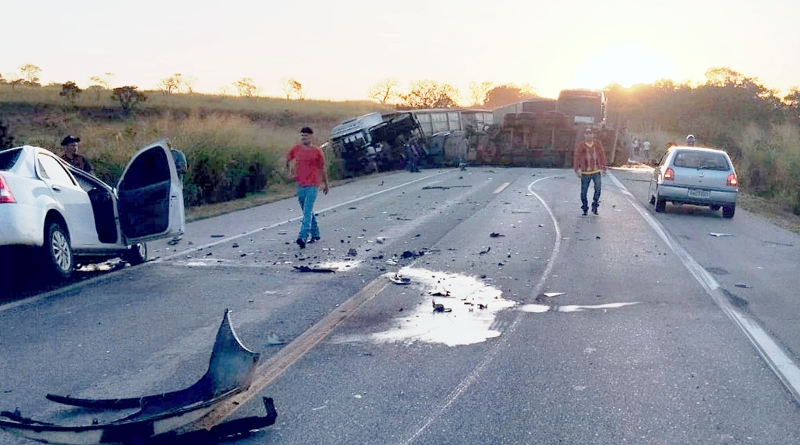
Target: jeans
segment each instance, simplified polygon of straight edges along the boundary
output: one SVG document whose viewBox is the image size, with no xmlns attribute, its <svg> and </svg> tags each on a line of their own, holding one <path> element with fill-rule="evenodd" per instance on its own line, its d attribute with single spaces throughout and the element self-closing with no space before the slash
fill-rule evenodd
<svg viewBox="0 0 800 445">
<path fill-rule="evenodd" d="M 313 211 L 313 207 L 317 196 L 318 190 L 318 186 L 297 186 L 297 195 L 303 214 L 298 239 L 305 241 L 310 237 L 315 238 L 320 238 L 320 233 L 316 218 Z"/>
<path fill-rule="evenodd" d="M 582 205 L 581 209 L 585 212 L 588 211 L 588 207 L 587 194 L 590 181 L 594 181 L 594 193 L 593 197 L 592 208 L 595 209 L 599 206 L 599 200 L 601 193 L 601 185 L 602 181 L 600 172 L 597 172 L 590 175 L 581 175 L 581 201 Z"/>
</svg>

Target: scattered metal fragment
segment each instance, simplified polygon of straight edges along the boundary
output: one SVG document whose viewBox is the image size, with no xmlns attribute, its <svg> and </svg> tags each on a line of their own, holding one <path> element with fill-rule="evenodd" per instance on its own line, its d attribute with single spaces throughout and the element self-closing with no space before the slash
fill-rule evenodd
<svg viewBox="0 0 800 445">
<path fill-rule="evenodd" d="M 211 238 L 222 238 L 226 236 L 223 234 L 213 234 L 212 233 Z"/>
<path fill-rule="evenodd" d="M 232 248 L 238 248 L 239 246 L 239 244 L 237 243 L 233 243 Z"/>
<path fill-rule="evenodd" d="M 409 277 L 405 277 L 398 275 L 400 274 L 396 274 L 392 277 L 390 277 L 390 281 L 391 281 L 396 284 L 401 285 L 406 285 L 411 283 L 411 279 Z"/>
<path fill-rule="evenodd" d="M 433 290 L 435 291 L 431 291 L 428 293 L 432 296 L 436 296 L 449 297 L 450 295 L 450 291 L 448 290 Z"/>
<path fill-rule="evenodd" d="M 357 256 L 357 250 L 354 248 L 350 248 L 348 251 L 347 255 L 351 257 L 353 257 Z"/>
<path fill-rule="evenodd" d="M 482 251 L 478 254 L 482 255 L 487 254 L 491 249 L 491 247 L 489 247 L 484 251 Z"/>
<path fill-rule="evenodd" d="M 452 312 L 452 308 L 448 308 L 441 304 L 436 303 L 434 299 L 432 302 L 433 306 L 433 312 Z"/>
<path fill-rule="evenodd" d="M 207 371 L 195 384 L 183 390 L 135 398 L 99 399 L 82 399 L 51 394 L 46 394 L 49 400 L 70 406 L 101 410 L 140 409 L 135 413 L 107 423 L 94 420 L 91 425 L 69 426 L 53 424 L 23 417 L 18 410 L 14 412 L 0 411 L 0 429 L 38 442 L 68 444 L 132 443 L 208 443 L 197 439 L 214 439 L 265 427 L 274 424 L 277 416 L 272 399 L 264 398 L 266 416 L 241 419 L 221 424 L 208 431 L 179 436 L 175 431 L 203 417 L 220 403 L 249 388 L 261 355 L 251 351 L 241 344 L 230 323 L 230 312 L 226 308 L 224 317 L 217 334 Z M 188 437 L 193 439 L 188 442 L 182 440 Z"/>
<path fill-rule="evenodd" d="M 488 304 L 478 303 L 477 305 L 479 309 L 486 309 L 488 308 Z"/>
<path fill-rule="evenodd" d="M 710 235 L 716 237 L 722 237 L 733 236 L 732 234 L 720 233 L 711 232 Z"/>
<path fill-rule="evenodd" d="M 753 287 L 746 284 L 742 283 L 738 283 L 734 286 L 741 288 L 751 288 Z"/>
<path fill-rule="evenodd" d="M 299 272 L 316 273 L 334 273 L 337 271 L 333 268 L 313 267 L 302 265 L 300 266 L 293 266 L 295 270 Z"/>
<path fill-rule="evenodd" d="M 387 237 L 377 237 L 376 240 L 377 243 L 382 244 L 385 242 L 386 238 Z"/>
<path fill-rule="evenodd" d="M 490 237 L 494 238 L 499 237 L 504 237 L 505 235 L 496 232 L 492 232 L 491 234 L 490 232 Z"/>
<path fill-rule="evenodd" d="M 285 344 L 286 342 L 282 337 L 275 333 L 271 333 L 267 336 L 266 341 L 267 345 L 272 346 Z"/>
<path fill-rule="evenodd" d="M 176 245 L 181 241 L 182 237 L 178 236 L 179 237 L 175 237 L 166 243 L 169 245 Z"/>
<path fill-rule="evenodd" d="M 549 298 L 565 295 L 565 292 L 545 292 L 544 295 L 545 296 Z"/>
</svg>

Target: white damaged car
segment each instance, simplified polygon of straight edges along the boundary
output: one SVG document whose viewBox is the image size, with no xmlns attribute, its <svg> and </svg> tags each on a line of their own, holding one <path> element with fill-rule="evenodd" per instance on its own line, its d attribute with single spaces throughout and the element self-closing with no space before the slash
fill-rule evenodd
<svg viewBox="0 0 800 445">
<path fill-rule="evenodd" d="M 146 241 L 178 236 L 184 233 L 185 220 L 182 184 L 173 153 L 167 141 L 162 140 L 140 150 L 131 158 L 115 189 L 94 176 L 73 167 L 48 150 L 31 146 L 24 146 L 0 151 L 0 246 L 30 246 L 40 254 L 35 256 L 43 262 L 49 276 L 64 279 L 70 277 L 78 264 L 96 263 L 119 257 L 133 265 L 147 261 Z"/>
</svg>

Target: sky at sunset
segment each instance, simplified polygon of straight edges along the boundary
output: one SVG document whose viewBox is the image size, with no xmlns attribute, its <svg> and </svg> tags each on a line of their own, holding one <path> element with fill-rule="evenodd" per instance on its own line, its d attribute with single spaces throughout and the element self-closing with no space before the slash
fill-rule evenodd
<svg viewBox="0 0 800 445">
<path fill-rule="evenodd" d="M 281 79 L 292 77 L 300 82 L 309 99 L 366 100 L 368 88 L 383 78 L 395 77 L 406 90 L 411 81 L 428 79 L 453 85 L 468 97 L 470 82 L 529 84 L 540 96 L 555 97 L 564 88 L 601 88 L 615 81 L 625 86 L 668 78 L 677 82 L 700 81 L 708 68 L 728 67 L 758 81 L 767 87 L 785 91 L 800 84 L 800 30 L 795 22 L 800 15 L 800 1 L 790 0 L 550 1 L 330 0 L 192 2 L 175 0 L 123 2 L 111 0 L 38 1 L 9 2 L 3 6 L 3 32 L 6 42 L 0 62 L 0 74 L 6 77 L 28 62 L 41 67 L 41 83 L 75 81 L 82 87 L 88 86 L 90 77 L 114 72 L 113 86 L 135 85 L 142 89 L 155 89 L 160 80 L 175 73 L 196 78 L 195 90 L 212 94 L 244 77 L 252 78 L 265 96 L 282 96 Z"/>
</svg>

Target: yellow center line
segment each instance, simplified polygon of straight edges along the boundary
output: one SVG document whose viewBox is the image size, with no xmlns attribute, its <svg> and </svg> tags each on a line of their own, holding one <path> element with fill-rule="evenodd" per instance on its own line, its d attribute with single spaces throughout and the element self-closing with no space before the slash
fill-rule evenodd
<svg viewBox="0 0 800 445">
<path fill-rule="evenodd" d="M 183 428 L 181 432 L 188 432 L 203 429 L 208 430 L 224 421 L 233 414 L 247 402 L 256 396 L 333 331 L 363 304 L 381 292 L 388 285 L 388 281 L 383 275 L 374 280 L 320 321 L 258 367 L 252 382 L 247 389 L 220 403 L 210 412 L 206 416 Z"/>
<path fill-rule="evenodd" d="M 505 182 L 507 183 L 504 183 L 500 186 L 492 193 L 497 194 L 498 194 L 507 188 L 510 184 L 510 182 Z"/>
</svg>

